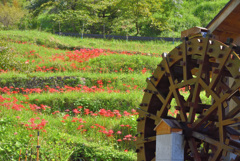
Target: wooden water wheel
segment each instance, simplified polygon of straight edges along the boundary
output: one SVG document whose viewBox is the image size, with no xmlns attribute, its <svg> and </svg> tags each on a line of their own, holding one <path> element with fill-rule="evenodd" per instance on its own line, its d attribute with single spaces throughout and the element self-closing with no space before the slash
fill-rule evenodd
<svg viewBox="0 0 240 161">
<path fill-rule="evenodd" d="M 138 160 L 150 161 L 155 160 L 156 144 L 156 133 L 154 130 L 155 126 L 164 118 L 168 119 L 177 120 L 181 125 L 183 129 L 184 141 L 184 160 L 195 160 L 197 161 L 218 160 L 226 158 L 230 154 L 235 156 L 236 161 L 240 155 L 239 129 L 240 121 L 240 94 L 239 90 L 240 86 L 240 61 L 239 56 L 235 53 L 234 48 L 231 44 L 227 45 L 210 37 L 195 36 L 196 37 L 185 39 L 182 43 L 167 54 L 163 54 L 161 62 L 153 73 L 153 76 L 147 79 L 148 84 L 141 104 L 138 110 L 139 114 L 138 123 L 137 151 Z"/>
</svg>

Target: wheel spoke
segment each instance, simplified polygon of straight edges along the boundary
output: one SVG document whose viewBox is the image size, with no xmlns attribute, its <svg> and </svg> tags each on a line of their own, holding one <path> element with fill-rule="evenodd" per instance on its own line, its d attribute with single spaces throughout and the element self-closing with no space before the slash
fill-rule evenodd
<svg viewBox="0 0 240 161">
<path fill-rule="evenodd" d="M 186 38 L 183 43 L 184 49 L 183 54 L 184 52 L 183 57 L 183 64 L 182 62 L 183 68 L 183 78 L 184 82 L 187 81 L 189 76 L 188 75 L 188 66 L 187 51 L 187 43 Z"/>
<path fill-rule="evenodd" d="M 168 77 L 170 84 L 170 88 L 173 93 L 174 97 L 176 100 L 177 105 L 180 107 L 180 113 L 181 121 L 186 122 L 187 118 L 185 110 L 183 101 L 180 96 L 179 92 L 175 87 L 175 83 L 174 83 L 172 74 L 167 60 L 166 57 L 163 57 L 164 62 L 165 60 L 165 66 L 167 74 L 168 72 Z"/>
<path fill-rule="evenodd" d="M 221 126 L 226 126 L 238 123 L 240 123 L 240 117 L 235 117 L 237 118 L 226 119 L 228 120 L 223 120 L 221 124 L 223 125 Z M 220 121 L 217 125 L 217 127 L 220 127 Z"/>
<path fill-rule="evenodd" d="M 157 95 L 157 96 L 162 103 L 163 103 L 167 100 L 164 98 L 165 97 L 161 95 L 154 85 L 151 80 L 147 79 L 147 82 L 150 87 L 153 91 L 151 92 L 158 92 L 156 93 Z"/>
<path fill-rule="evenodd" d="M 212 157 L 211 161 L 216 161 L 220 159 L 221 158 L 219 158 L 222 151 L 222 150 L 219 146 L 218 149 L 214 154 L 213 159 Z"/>
<path fill-rule="evenodd" d="M 197 161 L 201 161 L 200 154 L 198 152 L 196 143 L 194 139 L 195 138 L 191 138 L 188 140 L 189 146 L 190 147 L 192 154 L 193 152 L 194 160 Z"/>
<path fill-rule="evenodd" d="M 219 67 L 215 70 L 217 71 L 216 74 L 213 74 L 212 80 L 209 85 L 209 87 L 211 90 L 215 88 L 217 84 L 217 83 L 222 75 L 222 72 L 223 68 L 225 65 L 229 57 L 232 52 L 232 49 L 228 48 L 227 50 L 227 54 L 225 54 L 222 61 L 219 65 Z"/>
<path fill-rule="evenodd" d="M 210 144 L 215 146 L 216 147 L 220 147 L 225 150 L 229 152 L 231 152 L 237 155 L 240 155 L 240 149 L 235 149 L 234 147 L 226 145 L 226 144 L 221 143 L 218 141 L 211 138 L 206 135 L 196 132 L 194 132 L 193 131 L 192 136 L 196 138 L 204 141 Z"/>
<path fill-rule="evenodd" d="M 238 90 L 239 86 L 239 84 L 235 84 L 231 89 L 232 90 L 228 92 L 230 93 L 226 93 L 217 101 L 204 113 L 202 117 L 197 119 L 192 125 L 193 129 L 195 129 L 201 125 L 201 123 L 203 123 L 217 108 L 220 103 L 221 105 L 224 101 L 229 99 L 229 97 L 230 97 Z"/>
<path fill-rule="evenodd" d="M 220 143 L 223 143 L 225 140 L 225 133 L 223 125 L 223 121 L 224 117 L 223 119 L 224 115 L 224 111 L 223 113 L 224 110 L 221 104 L 218 106 L 218 117 L 219 129 L 218 133 L 219 132 Z"/>
</svg>

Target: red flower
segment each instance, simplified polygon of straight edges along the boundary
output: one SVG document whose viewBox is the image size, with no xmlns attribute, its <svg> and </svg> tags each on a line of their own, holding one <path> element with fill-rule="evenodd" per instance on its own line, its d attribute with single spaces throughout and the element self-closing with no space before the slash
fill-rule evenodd
<svg viewBox="0 0 240 161">
<path fill-rule="evenodd" d="M 89 109 L 84 109 L 85 115 L 87 115 L 91 112 L 90 111 Z"/>
<path fill-rule="evenodd" d="M 119 135 L 123 133 L 121 131 L 117 131 L 117 135 L 118 133 Z"/>
<path fill-rule="evenodd" d="M 79 125 L 77 129 L 79 130 L 83 127 L 85 126 L 83 125 Z"/>
<path fill-rule="evenodd" d="M 71 116 L 68 114 L 66 114 L 63 118 L 63 119 L 67 119 L 67 117 Z"/>
<path fill-rule="evenodd" d="M 133 135 L 129 134 L 124 137 L 126 138 L 131 138 L 132 136 Z"/>
<path fill-rule="evenodd" d="M 73 109 L 73 111 L 75 114 L 82 113 L 76 109 Z"/>
</svg>

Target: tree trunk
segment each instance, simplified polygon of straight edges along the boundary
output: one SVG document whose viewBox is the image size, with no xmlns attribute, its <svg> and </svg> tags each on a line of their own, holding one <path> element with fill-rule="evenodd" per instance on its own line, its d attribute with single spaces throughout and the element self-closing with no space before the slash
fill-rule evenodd
<svg viewBox="0 0 240 161">
<path fill-rule="evenodd" d="M 139 29 L 138 22 L 136 20 L 135 27 L 136 25 L 137 35 L 139 34 Z"/>
</svg>

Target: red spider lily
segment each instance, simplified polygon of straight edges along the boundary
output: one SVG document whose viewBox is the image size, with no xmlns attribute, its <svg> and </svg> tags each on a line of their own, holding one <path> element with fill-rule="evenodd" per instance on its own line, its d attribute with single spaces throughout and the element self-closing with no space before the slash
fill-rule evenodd
<svg viewBox="0 0 240 161">
<path fill-rule="evenodd" d="M 129 67 L 129 69 L 128 67 L 129 71 L 135 71 L 133 69 Z"/>
<path fill-rule="evenodd" d="M 124 152 L 128 152 L 127 148 L 126 150 L 125 148 Z"/>
<path fill-rule="evenodd" d="M 116 141 L 120 142 L 123 140 L 119 139 Z"/>
<path fill-rule="evenodd" d="M 85 126 L 83 125 L 79 125 L 77 129 L 79 130 L 83 127 Z"/>
<path fill-rule="evenodd" d="M 86 121 L 83 121 L 81 117 L 79 120 L 80 123 L 86 123 Z"/>
<path fill-rule="evenodd" d="M 67 117 L 71 116 L 68 114 L 66 114 L 63 118 L 63 119 L 67 119 Z"/>
<path fill-rule="evenodd" d="M 95 113 L 90 114 L 93 116 L 97 116 L 99 114 Z"/>
<path fill-rule="evenodd" d="M 60 111 L 54 111 L 52 114 L 60 113 Z"/>
<path fill-rule="evenodd" d="M 124 137 L 126 138 L 131 138 L 132 136 L 133 135 L 129 134 Z"/>
<path fill-rule="evenodd" d="M 147 70 L 148 69 L 144 68 L 142 70 L 142 74 L 145 74 Z"/>
<path fill-rule="evenodd" d="M 20 119 L 20 116 L 16 116 L 17 119 Z"/>
<path fill-rule="evenodd" d="M 126 111 L 124 111 L 124 116 L 129 116 L 131 114 Z"/>
<path fill-rule="evenodd" d="M 87 131 L 87 129 L 82 129 L 81 133 L 83 133 Z"/>
<path fill-rule="evenodd" d="M 82 113 L 76 109 L 73 109 L 73 112 L 76 114 Z"/>
<path fill-rule="evenodd" d="M 85 116 L 86 114 L 87 116 L 90 112 L 90 110 L 88 109 L 84 109 Z"/>
<path fill-rule="evenodd" d="M 123 133 L 121 131 L 117 131 L 116 134 L 120 134 L 119 135 Z"/>
<path fill-rule="evenodd" d="M 34 118 L 30 118 L 32 119 L 28 120 L 28 122 L 34 123 L 35 119 Z"/>
<path fill-rule="evenodd" d="M 138 111 L 137 113 L 135 109 L 131 109 L 132 115 L 138 115 L 139 114 Z"/>
<path fill-rule="evenodd" d="M 78 106 L 77 108 L 82 109 L 83 107 L 82 106 Z"/>
</svg>

